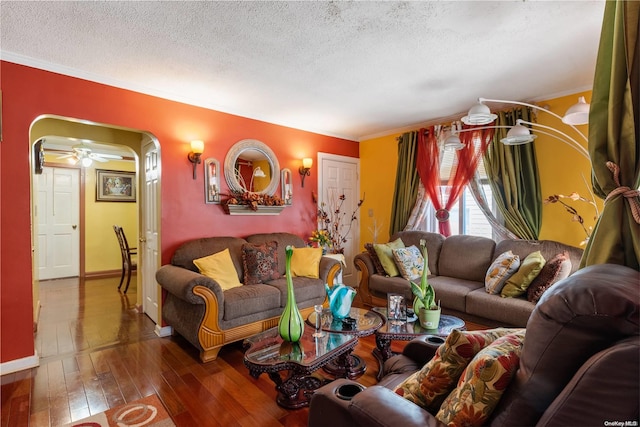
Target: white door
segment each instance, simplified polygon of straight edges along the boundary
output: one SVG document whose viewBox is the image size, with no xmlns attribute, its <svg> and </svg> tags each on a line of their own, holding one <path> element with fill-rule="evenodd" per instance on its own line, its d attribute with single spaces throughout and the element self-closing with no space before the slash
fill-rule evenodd
<svg viewBox="0 0 640 427">
<path fill-rule="evenodd" d="M 159 241 L 158 236 L 159 226 L 158 222 L 160 165 L 158 149 L 152 141 L 143 146 L 144 184 L 143 188 L 142 225 L 142 235 L 139 246 L 142 250 L 142 261 L 141 266 L 143 298 L 143 310 L 157 325 L 159 320 L 159 286 L 155 279 L 155 273 L 158 268 Z"/>
<path fill-rule="evenodd" d="M 350 157 L 319 153 L 318 157 L 319 169 L 319 204 L 324 202 L 326 207 L 335 208 L 341 195 L 345 196 L 344 201 L 340 208 L 340 214 L 342 218 L 340 222 L 340 233 L 348 240 L 343 243 L 345 260 L 346 265 L 343 266 L 342 282 L 350 286 L 357 286 L 357 273 L 353 264 L 353 258 L 359 251 L 360 212 L 356 209 L 361 196 L 359 192 L 359 159 Z M 355 221 L 351 221 L 351 216 L 355 211 L 356 217 Z"/>
<path fill-rule="evenodd" d="M 79 169 L 43 167 L 43 174 L 37 175 L 37 204 L 35 208 L 35 212 L 38 229 L 38 280 L 45 280 L 79 276 Z"/>
</svg>

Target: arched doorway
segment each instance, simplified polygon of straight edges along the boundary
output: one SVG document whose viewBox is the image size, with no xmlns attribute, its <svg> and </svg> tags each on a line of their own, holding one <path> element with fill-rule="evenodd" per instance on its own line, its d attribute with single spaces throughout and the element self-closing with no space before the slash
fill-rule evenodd
<svg viewBox="0 0 640 427">
<path fill-rule="evenodd" d="M 38 165 L 41 148 L 45 157 L 45 166 L 65 167 L 65 161 L 77 153 L 78 145 L 90 148 L 95 164 L 87 167 L 71 166 L 80 172 L 80 204 L 77 227 L 77 236 L 79 243 L 79 260 L 78 276 L 83 279 L 102 275 L 119 274 L 120 263 L 119 252 L 106 256 L 106 251 L 102 252 L 102 246 L 117 245 L 112 227 L 113 216 L 103 215 L 106 208 L 115 204 L 100 203 L 96 196 L 98 168 L 109 169 L 109 154 L 106 161 L 100 160 L 96 153 L 104 152 L 106 146 L 110 153 L 121 153 L 124 160 L 131 162 L 130 169 L 135 173 L 137 192 L 131 220 L 130 241 L 139 242 L 140 250 L 138 257 L 138 280 L 142 292 L 138 292 L 136 306 L 143 311 L 158 325 L 160 317 L 159 291 L 153 275 L 160 264 L 159 250 L 160 186 L 160 149 L 158 140 L 148 132 L 53 115 L 45 115 L 37 118 L 32 124 L 30 130 L 32 169 L 31 192 L 32 242 L 34 249 L 33 267 L 34 287 L 34 312 L 38 311 L 39 303 L 38 281 L 39 277 L 39 261 L 42 255 L 39 240 L 38 201 L 37 191 Z M 151 158 L 152 156 L 154 168 L 149 168 Z M 147 185 L 150 178 L 154 186 Z M 152 197 L 148 194 L 150 190 L 154 191 Z M 48 136 L 51 144 L 46 142 Z M 149 233 L 154 237 L 150 240 Z"/>
</svg>

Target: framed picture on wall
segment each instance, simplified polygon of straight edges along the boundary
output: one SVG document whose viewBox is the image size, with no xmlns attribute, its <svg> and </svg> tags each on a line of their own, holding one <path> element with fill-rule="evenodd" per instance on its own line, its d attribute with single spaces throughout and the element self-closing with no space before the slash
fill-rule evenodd
<svg viewBox="0 0 640 427">
<path fill-rule="evenodd" d="M 96 169 L 96 201 L 101 202 L 136 202 L 136 177 L 134 172 L 130 172 L 107 170 Z"/>
</svg>

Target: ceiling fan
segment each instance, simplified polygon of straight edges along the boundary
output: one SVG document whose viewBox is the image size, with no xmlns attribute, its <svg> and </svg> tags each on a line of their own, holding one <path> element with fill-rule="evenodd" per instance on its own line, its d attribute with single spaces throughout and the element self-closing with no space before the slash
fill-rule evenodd
<svg viewBox="0 0 640 427">
<path fill-rule="evenodd" d="M 74 164 L 80 163 L 82 166 L 87 167 L 91 165 L 93 160 L 100 162 L 106 162 L 110 160 L 122 160 L 123 157 L 119 155 L 102 153 L 95 153 L 83 144 L 72 146 L 72 152 L 58 157 L 60 159 L 68 158 Z"/>
</svg>

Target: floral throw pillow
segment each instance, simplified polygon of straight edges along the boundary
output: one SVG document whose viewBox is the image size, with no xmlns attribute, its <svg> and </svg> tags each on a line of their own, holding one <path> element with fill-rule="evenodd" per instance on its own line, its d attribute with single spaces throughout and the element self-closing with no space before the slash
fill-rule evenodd
<svg viewBox="0 0 640 427">
<path fill-rule="evenodd" d="M 512 253 L 512 251 L 508 251 L 499 255 L 493 262 L 487 271 L 485 279 L 485 288 L 488 293 L 493 294 L 499 294 L 507 281 L 520 267 L 520 261 L 519 256 Z"/>
<path fill-rule="evenodd" d="M 525 330 L 523 329 L 516 333 L 507 335 L 496 340 L 477 354 L 463 372 L 457 386 L 444 401 L 436 416 L 441 422 L 450 426 L 484 426 L 495 408 L 518 368 L 522 348 L 525 336 Z"/>
<path fill-rule="evenodd" d="M 244 285 L 253 285 L 263 283 L 280 278 L 281 274 L 278 271 L 278 244 L 276 240 L 258 245 L 250 244 L 245 244 L 242 246 L 244 275 Z"/>
<path fill-rule="evenodd" d="M 415 245 L 404 248 L 392 249 L 392 254 L 395 260 L 398 270 L 403 278 L 407 280 L 414 281 L 421 278 L 423 271 L 424 259 L 419 249 Z M 430 274 L 428 270 L 426 275 Z"/>
<path fill-rule="evenodd" d="M 537 303 L 544 292 L 557 282 L 569 276 L 572 268 L 572 264 L 567 251 L 564 251 L 556 255 L 546 263 L 536 278 L 532 281 L 527 290 L 527 298 L 530 302 Z"/>
<path fill-rule="evenodd" d="M 444 343 L 439 347 L 435 355 L 424 367 L 395 388 L 397 394 L 418 405 L 433 414 L 437 412 L 444 400 L 454 388 L 465 368 L 477 353 L 492 342 L 505 335 L 515 333 L 521 329 L 499 328 L 491 330 L 475 331 L 463 331 L 453 330 Z"/>
</svg>

